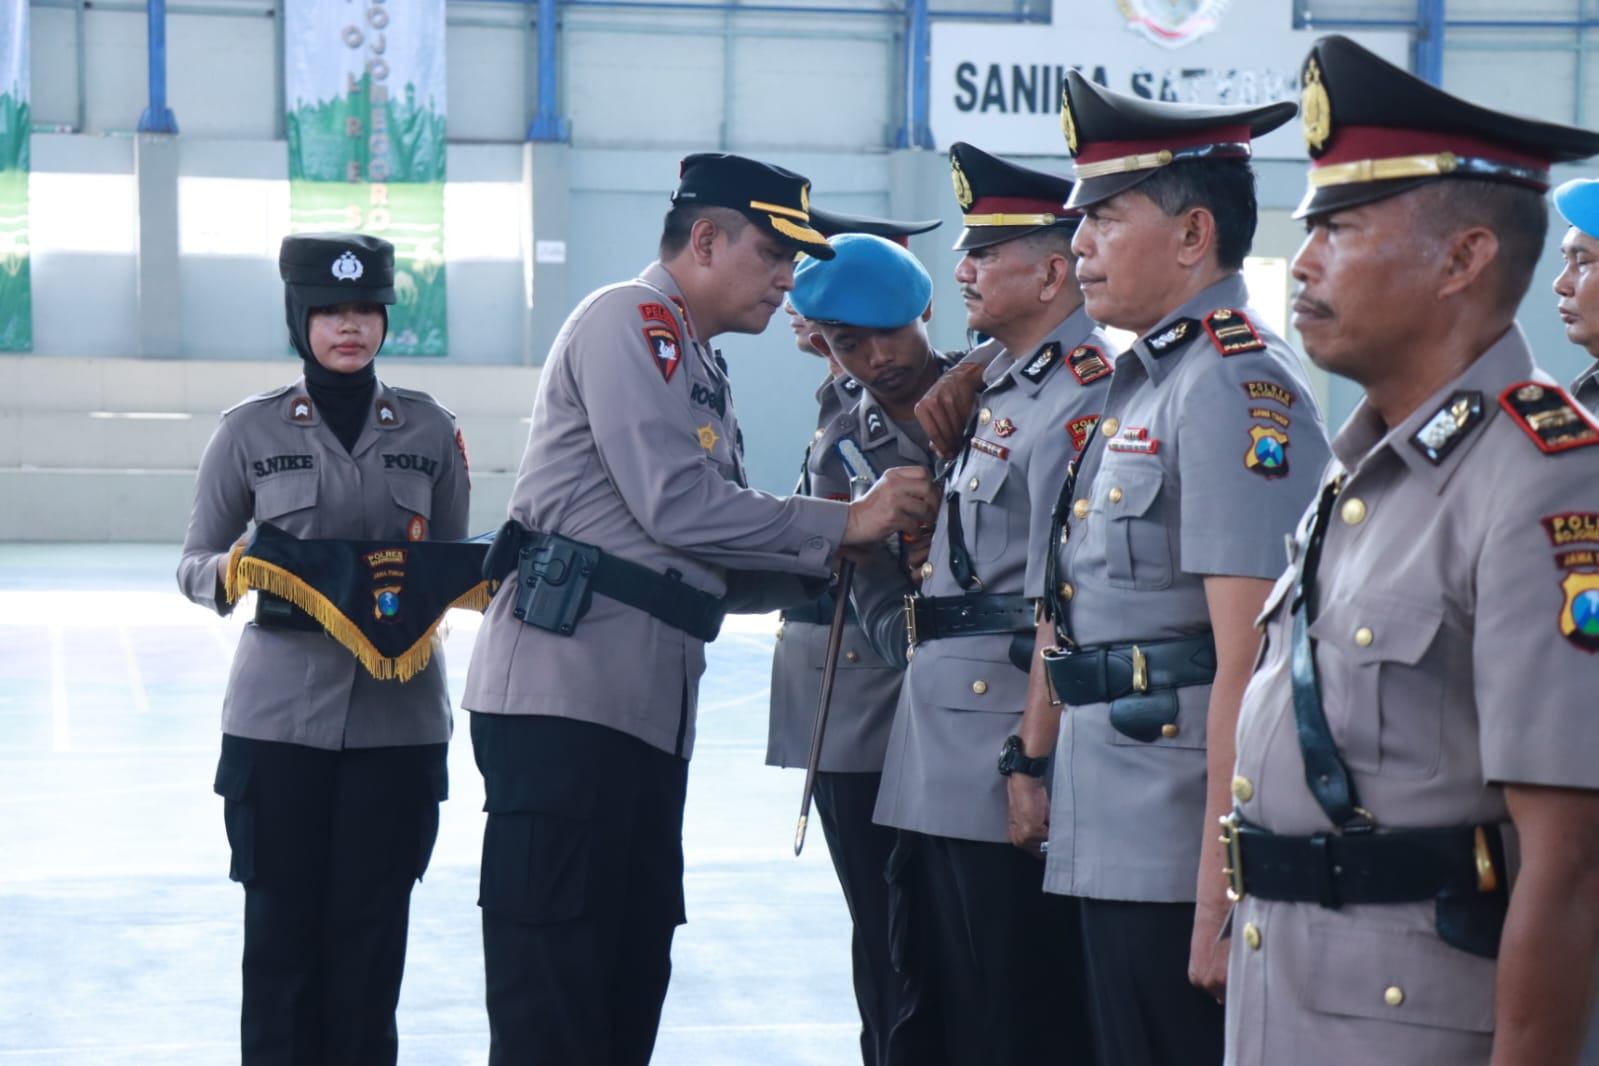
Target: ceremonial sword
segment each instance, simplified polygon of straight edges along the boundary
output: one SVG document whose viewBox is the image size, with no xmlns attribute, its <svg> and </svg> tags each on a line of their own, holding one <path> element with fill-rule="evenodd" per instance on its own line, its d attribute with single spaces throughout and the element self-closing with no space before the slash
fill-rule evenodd
<svg viewBox="0 0 1599 1066">
<path fill-rule="evenodd" d="M 845 559 L 840 562 L 837 578 L 834 609 L 822 671 L 822 681 L 813 728 L 794 846 L 794 855 L 799 856 L 804 846 L 808 820 L 824 739 L 844 626 L 849 603 L 850 588 L 855 569 L 853 560 Z M 835 446 L 849 476 L 851 502 L 863 497 L 875 482 L 875 474 L 869 462 L 853 440 L 844 437 Z"/>
</svg>

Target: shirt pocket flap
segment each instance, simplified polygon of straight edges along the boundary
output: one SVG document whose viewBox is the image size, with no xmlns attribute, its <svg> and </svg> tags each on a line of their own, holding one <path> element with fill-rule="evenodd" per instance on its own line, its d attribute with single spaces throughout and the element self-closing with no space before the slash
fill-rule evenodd
<svg viewBox="0 0 1599 1066">
<path fill-rule="evenodd" d="M 1147 513 L 1159 495 L 1163 480 L 1163 472 L 1158 469 L 1137 470 L 1124 468 L 1113 471 L 1104 471 L 1095 479 L 1099 486 L 1100 503 L 1107 517 L 1112 520 L 1141 517 Z"/>
<path fill-rule="evenodd" d="M 963 479 L 954 486 L 964 499 L 992 505 L 1006 481 L 1011 466 L 1004 461 L 984 456 L 982 461 L 969 463 L 963 471 Z"/>
<path fill-rule="evenodd" d="M 1351 923 L 1311 923 L 1305 965 L 1313 970 L 1302 975 L 1307 1005 L 1321 1013 L 1472 1032 L 1491 1032 L 1494 1027 L 1494 960 L 1481 959 L 1449 946 L 1428 930 L 1376 928 Z"/>
<path fill-rule="evenodd" d="M 403 511 L 426 518 L 430 517 L 433 483 L 425 477 L 414 475 L 390 476 L 388 482 L 391 495 L 397 506 Z"/>
<path fill-rule="evenodd" d="M 1332 641 L 1346 649 L 1353 662 L 1364 665 L 1384 662 L 1415 665 L 1433 642 L 1442 623 L 1443 613 L 1439 607 L 1387 598 L 1363 597 L 1359 600 L 1329 604 L 1308 630 L 1310 636 L 1319 641 Z"/>
<path fill-rule="evenodd" d="M 299 472 L 277 475 L 262 481 L 255 486 L 255 517 L 260 520 L 267 520 L 315 506 L 318 496 L 318 478 L 315 472 Z"/>
<path fill-rule="evenodd" d="M 941 656 L 930 664 L 925 690 L 932 705 L 961 710 L 998 712 L 1014 714 L 1022 710 L 1026 699 L 1027 675 L 1016 669 L 1006 658 L 996 660 Z"/>
</svg>

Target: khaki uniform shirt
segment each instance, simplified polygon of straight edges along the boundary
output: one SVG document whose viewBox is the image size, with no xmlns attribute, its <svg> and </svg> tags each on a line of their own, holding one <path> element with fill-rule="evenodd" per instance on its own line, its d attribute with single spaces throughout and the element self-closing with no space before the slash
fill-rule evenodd
<svg viewBox="0 0 1599 1066">
<path fill-rule="evenodd" d="M 880 772 L 904 668 L 883 658 L 870 646 L 857 622 L 845 623 L 819 769 L 830 772 Z M 840 439 L 853 440 L 877 474 L 896 466 L 917 466 L 932 471 L 933 457 L 919 427 L 905 428 L 891 420 L 873 395 L 855 383 L 828 382 L 818 393 L 823 417 L 806 458 L 808 491 L 815 496 L 846 501 L 849 497 L 848 475 L 836 449 Z M 780 627 L 772 665 L 767 765 L 805 766 L 808 760 L 831 625 L 789 621 Z M 860 398 L 848 410 L 832 406 L 828 399 L 841 395 Z M 868 579 L 866 572 L 856 572 L 856 584 Z"/>
<path fill-rule="evenodd" d="M 301 381 L 251 398 L 225 412 L 200 461 L 194 504 L 177 573 L 179 586 L 190 599 L 226 615 L 230 610 L 217 577 L 217 565 L 252 521 L 269 522 L 302 539 L 402 540 L 419 533 L 427 539 L 452 540 L 467 536 L 469 482 L 465 457 L 452 414 L 424 393 L 377 384 L 371 410 L 352 451 L 347 452 L 321 418 Z M 375 680 L 346 649 L 322 633 L 250 625 L 245 627 L 232 663 L 223 710 L 222 731 L 235 736 L 331 749 L 441 743 L 450 738 L 452 721 L 441 650 L 436 647 L 427 669 L 407 682 Z"/>
<path fill-rule="evenodd" d="M 1069 632 L 1081 647 L 1192 636 L 1211 628 L 1203 581 L 1207 575 L 1276 578 L 1285 566 L 1284 540 L 1307 505 L 1328 455 L 1323 421 L 1295 353 L 1248 312 L 1222 320 L 1221 337 L 1243 348 L 1225 356 L 1203 323 L 1216 310 L 1243 308 L 1248 293 L 1236 274 L 1196 295 L 1119 356 L 1097 437 L 1086 449 L 1069 524 L 1069 539 L 1060 552 L 1059 576 L 1073 588 L 1067 608 Z M 1064 707 L 1055 762 L 1045 890 L 1098 899 L 1173 902 L 1194 900 L 1200 846 L 1205 837 L 1206 729 L 1210 685 L 1178 689 L 1177 733 L 1145 743 L 1112 728 L 1107 704 Z M 1247 318 L 1253 331 L 1229 332 Z"/>
<path fill-rule="evenodd" d="M 1327 722 L 1363 807 L 1374 813 L 1379 830 L 1507 821 L 1502 783 L 1599 788 L 1599 734 L 1593 714 L 1599 615 L 1599 446 L 1575 446 L 1547 455 L 1499 400 L 1534 379 L 1541 380 L 1519 328 L 1514 328 L 1392 431 L 1363 403 L 1334 441 L 1335 461 L 1323 480 L 1348 475 L 1331 515 L 1316 579 L 1317 610 L 1309 628 Z M 1491 1051 L 1496 963 L 1445 944 L 1435 933 L 1435 904 L 1320 906 L 1245 898 L 1235 909 L 1228 989 L 1228 1062 L 1240 1065 L 1487 1064 Z M 1265 636 L 1259 664 L 1243 700 L 1234 791 L 1243 818 L 1280 834 L 1309 835 L 1331 827 L 1306 785 L 1291 696 L 1291 576 L 1277 585 L 1262 617 Z M 1425 429 L 1453 425 L 1449 408 L 1465 394 L 1480 398 L 1481 418 L 1446 436 L 1448 449 L 1436 463 L 1417 444 Z M 1599 442 L 1585 415 L 1557 431 Z M 1514 833 L 1507 824 L 1506 849 L 1515 854 Z"/>
<path fill-rule="evenodd" d="M 692 326 L 670 273 L 657 262 L 635 280 L 601 289 L 584 300 L 562 326 L 540 378 L 529 441 L 511 497 L 510 516 L 528 528 L 565 535 L 661 573 L 676 569 L 688 585 L 722 596 L 732 568 L 826 577 L 847 523 L 847 505 L 822 499 L 773 496 L 744 487 L 739 430 L 727 379 Z M 698 681 L 704 669 L 704 643 L 636 608 L 597 594 L 573 635 L 564 636 L 519 622 L 512 613 L 514 590 L 507 584 L 489 606 L 474 649 L 462 705 L 475 712 L 562 716 L 607 726 L 687 758 L 692 748 Z"/>
<path fill-rule="evenodd" d="M 1110 344 L 1079 307 L 1032 353 L 999 352 L 985 370 L 976 434 L 950 476 L 921 591 L 931 597 L 963 594 L 949 567 L 950 493 L 956 493 L 965 542 L 983 593 L 1039 596 L 1051 508 L 1070 460 L 1105 401 Z M 909 665 L 893 723 L 874 819 L 882 824 L 951 838 L 996 842 L 1007 841 L 1008 793 L 995 765 L 1004 739 L 1019 726 L 1029 677 L 1010 660 L 1010 633 L 940 639 L 920 645 Z M 1082 345 L 1099 349 L 1099 359 L 1075 371 L 1070 356 Z"/>
</svg>

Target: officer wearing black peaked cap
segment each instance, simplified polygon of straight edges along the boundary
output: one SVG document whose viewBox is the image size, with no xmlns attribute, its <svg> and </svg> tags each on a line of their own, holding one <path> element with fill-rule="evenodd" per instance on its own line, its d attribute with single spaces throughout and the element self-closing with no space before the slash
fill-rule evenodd
<svg viewBox="0 0 1599 1066">
<path fill-rule="evenodd" d="M 323 624 L 288 599 L 262 591 L 236 650 L 222 711 L 222 748 L 216 778 L 232 853 L 231 875 L 245 890 L 241 1061 L 247 1064 L 301 1061 L 395 1063 L 395 1010 L 401 986 L 411 888 L 428 864 L 446 791 L 446 748 L 453 722 L 441 655 L 408 680 L 377 678 L 325 632 Z M 378 381 L 372 364 L 387 332 L 386 307 L 395 301 L 393 246 L 384 239 L 353 233 L 318 233 L 285 237 L 279 257 L 289 334 L 304 372 L 293 384 L 246 399 L 224 413 L 203 455 L 177 577 L 188 598 L 226 615 L 234 606 L 226 582 L 232 550 L 249 526 L 271 525 L 299 539 L 398 542 L 457 540 L 467 534 L 469 484 L 465 451 L 451 414 L 429 396 Z M 390 599 L 366 602 L 363 611 L 410 612 L 416 590 L 394 576 L 380 586 Z M 357 627 L 322 612 L 329 625 L 350 638 Z"/>
<path fill-rule="evenodd" d="M 792 287 L 796 252 L 827 261 L 834 252 L 810 222 L 809 181 L 791 171 L 740 156 L 702 152 L 685 158 L 663 227 L 658 259 L 634 279 L 597 290 L 576 307 L 557 337 L 541 375 L 528 443 L 494 558 L 517 570 L 490 606 L 476 642 L 464 698 L 488 802 L 480 892 L 492 1063 L 644 1064 L 650 1059 L 671 969 L 670 944 L 683 913 L 681 826 L 705 643 L 715 638 L 726 610 L 758 606 L 766 585 L 753 571 L 826 578 L 841 545 L 871 544 L 930 519 L 932 488 L 923 470 L 892 470 L 858 503 L 802 497 L 781 498 L 748 489 L 733 391 L 712 340 L 724 333 L 761 333 Z"/>
<path fill-rule="evenodd" d="M 1591 709 L 1599 640 L 1599 426 L 1537 367 L 1515 317 L 1545 243 L 1550 165 L 1599 153 L 1599 133 L 1493 111 L 1439 90 L 1340 36 L 1319 40 L 1302 66 L 1303 114 L 1310 186 L 1297 212 L 1310 231 L 1293 262 L 1295 324 L 1312 361 L 1361 385 L 1365 396 L 1336 438 L 1317 504 L 1295 537 L 1292 563 L 1262 613 L 1265 649 L 1243 702 L 1225 868 L 1237 897 L 1228 990 L 1228 1061 L 1239 1066 L 1389 1064 L 1576 1063 L 1592 1002 L 1599 937 L 1599 739 Z"/>
<path fill-rule="evenodd" d="M 1308 501 L 1327 452 L 1320 414 L 1296 355 L 1250 308 L 1241 269 L 1257 223 L 1251 141 L 1294 115 L 1291 102 L 1232 109 L 1163 103 L 1117 94 L 1071 72 L 1060 117 L 1078 179 L 1066 204 L 1085 213 L 1073 243 L 1088 315 L 1137 337 L 1116 359 L 1102 419 L 1058 493 L 1044 585 L 1046 620 L 1037 631 L 1034 682 L 1019 737 L 1027 757 L 1054 757 L 1052 802 L 1038 782 L 1015 775 L 1010 780 L 1012 841 L 1031 850 L 1048 839 L 1045 890 L 1078 900 L 1099 1061 L 1106 1066 L 1213 1066 L 1222 1058 L 1225 894 L 1214 881 L 1216 820 L 1227 809 L 1233 725 L 1258 639 L 1251 623 L 1281 567 L 1281 543 Z"/>
</svg>

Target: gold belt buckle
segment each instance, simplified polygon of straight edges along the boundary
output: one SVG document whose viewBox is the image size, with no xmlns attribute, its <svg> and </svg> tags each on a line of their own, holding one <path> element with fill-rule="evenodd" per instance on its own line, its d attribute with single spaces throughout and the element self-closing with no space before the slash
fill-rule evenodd
<svg viewBox="0 0 1599 1066">
<path fill-rule="evenodd" d="M 1223 871 L 1228 880 L 1227 896 L 1231 902 L 1238 902 L 1246 895 L 1242 872 L 1241 843 L 1239 831 L 1240 819 L 1236 811 L 1219 818 L 1222 830 L 1219 840 L 1224 845 L 1226 860 Z"/>
<path fill-rule="evenodd" d="M 915 604 L 916 596 L 912 594 L 905 594 L 903 598 L 906 618 L 907 636 L 907 648 L 913 651 L 918 642 L 916 621 Z"/>
<path fill-rule="evenodd" d="M 1132 668 L 1133 674 L 1132 681 L 1133 691 L 1140 693 L 1147 693 L 1149 689 L 1149 684 L 1147 660 L 1140 648 L 1135 643 L 1132 647 Z"/>
</svg>

